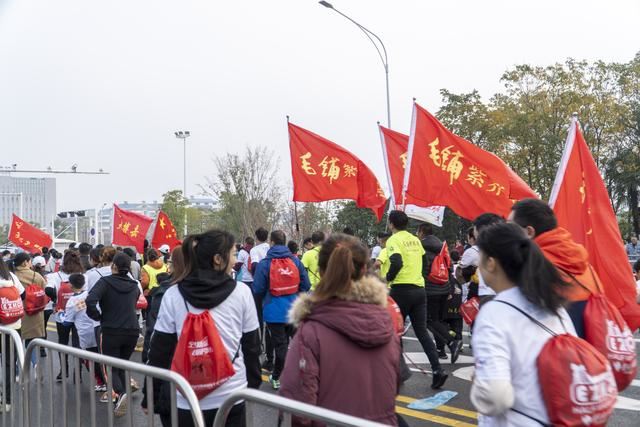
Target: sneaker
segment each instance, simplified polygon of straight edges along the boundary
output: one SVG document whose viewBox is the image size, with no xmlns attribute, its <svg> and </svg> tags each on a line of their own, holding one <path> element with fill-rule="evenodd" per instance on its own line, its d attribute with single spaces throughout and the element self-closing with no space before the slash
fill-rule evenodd
<svg viewBox="0 0 640 427">
<path fill-rule="evenodd" d="M 433 372 L 433 379 L 431 387 L 433 389 L 438 389 L 442 387 L 446 381 L 448 377 L 448 375 L 443 369 L 439 369 L 439 370 Z"/>
<path fill-rule="evenodd" d="M 280 386 L 280 381 L 277 379 L 273 379 L 273 378 L 270 374 L 269 378 L 269 382 L 274 390 L 279 390 Z"/>
<path fill-rule="evenodd" d="M 268 360 L 265 360 L 262 365 L 261 367 L 263 371 L 271 373 L 273 370 L 273 362 Z"/>
<path fill-rule="evenodd" d="M 56 377 L 56 382 L 62 382 L 62 373 L 60 372 Z"/>
<path fill-rule="evenodd" d="M 94 392 L 98 393 L 99 392 L 103 392 L 103 393 L 107 391 L 107 386 L 104 384 L 98 384 L 100 385 L 95 385 L 94 390 Z M 105 401 L 106 403 L 106 399 L 105 397 Z"/>
<path fill-rule="evenodd" d="M 104 392 L 100 399 L 101 404 L 102 403 L 106 403 L 109 401 L 108 392 Z M 117 397 L 115 393 L 116 392 L 112 393 L 112 402 L 115 403 L 117 402 Z"/>
<path fill-rule="evenodd" d="M 115 417 L 121 417 L 125 415 L 127 411 L 128 403 L 128 398 L 126 393 L 122 393 L 117 399 L 116 404 L 114 409 L 114 413 Z"/>
<path fill-rule="evenodd" d="M 136 379 L 131 378 L 130 383 L 130 385 L 132 393 L 134 393 L 140 389 L 140 388 L 139 384 L 134 380 Z"/>
<path fill-rule="evenodd" d="M 462 340 L 453 340 L 449 345 L 449 347 L 451 355 L 451 363 L 454 364 L 457 360 L 460 354 L 463 344 Z"/>
<path fill-rule="evenodd" d="M 444 349 L 442 349 L 438 351 L 438 355 L 439 359 L 440 359 L 444 360 L 448 358 L 448 357 Z"/>
<path fill-rule="evenodd" d="M 11 411 L 11 404 L 9 403 L 6 404 L 0 403 L 0 413 L 7 413 Z"/>
</svg>

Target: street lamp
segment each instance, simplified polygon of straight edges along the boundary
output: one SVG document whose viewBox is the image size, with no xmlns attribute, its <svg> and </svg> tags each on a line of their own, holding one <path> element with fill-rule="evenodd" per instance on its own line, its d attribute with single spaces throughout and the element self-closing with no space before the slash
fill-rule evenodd
<svg viewBox="0 0 640 427">
<path fill-rule="evenodd" d="M 387 53 L 386 49 L 381 39 L 374 33 L 337 9 L 330 3 L 324 0 L 319 2 L 319 4 L 334 11 L 348 20 L 361 29 L 374 46 L 382 62 L 385 72 L 386 90 L 387 112 L 387 127 L 391 128 L 390 117 L 390 108 L 389 85 L 389 69 Z M 381 47 L 373 40 L 377 40 Z"/>
<path fill-rule="evenodd" d="M 176 138 L 183 140 L 183 161 L 184 159 L 183 168 L 184 175 L 183 178 L 183 194 L 184 198 L 188 201 L 187 197 L 186 170 L 186 140 L 190 135 L 190 131 L 174 131 Z M 184 219 L 184 238 L 187 234 L 187 212 L 185 206 Z"/>
</svg>

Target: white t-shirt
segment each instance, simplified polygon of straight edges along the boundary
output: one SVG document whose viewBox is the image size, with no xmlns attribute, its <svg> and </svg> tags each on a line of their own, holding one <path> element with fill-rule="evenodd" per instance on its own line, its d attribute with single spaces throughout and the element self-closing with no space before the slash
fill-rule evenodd
<svg viewBox="0 0 640 427">
<path fill-rule="evenodd" d="M 478 267 L 480 260 L 480 255 L 479 248 L 475 245 L 466 250 L 463 254 L 460 261 L 460 267 L 465 268 L 463 267 L 473 266 Z M 483 296 L 496 295 L 495 291 L 488 286 L 485 282 L 480 273 L 479 268 L 476 273 L 478 277 L 479 282 L 478 291 L 478 296 Z"/>
<path fill-rule="evenodd" d="M 251 261 L 252 265 L 259 263 L 262 259 L 266 258 L 267 253 L 270 249 L 270 245 L 266 242 L 258 245 L 251 249 L 250 253 Z"/>
<path fill-rule="evenodd" d="M 377 245 L 376 246 L 372 248 L 371 255 L 371 259 L 376 260 L 377 260 L 378 257 L 382 249 L 381 246 Z"/>
<path fill-rule="evenodd" d="M 238 275 L 239 279 L 243 282 L 253 282 L 253 278 L 252 275 L 248 269 L 249 263 L 250 258 L 251 260 L 250 254 L 245 248 L 241 248 L 241 249 L 238 253 L 237 262 L 242 262 L 242 265 L 239 271 Z"/>
<path fill-rule="evenodd" d="M 94 321 L 87 316 L 86 311 L 86 306 L 85 301 L 88 295 L 88 291 L 84 290 L 80 293 L 74 295 L 68 300 L 64 314 L 64 322 L 73 322 L 77 330 L 81 349 L 85 350 L 88 348 L 98 347 L 97 346 L 94 330 Z"/>
<path fill-rule="evenodd" d="M 19 295 L 21 295 L 26 291 L 16 275 L 10 272 L 9 271 L 10 276 L 10 280 L 6 280 L 0 277 L 0 287 L 15 287 L 17 290 Z M 21 328 L 21 318 L 15 322 L 1 326 L 3 326 L 11 329 L 18 330 Z"/>
<path fill-rule="evenodd" d="M 494 301 L 486 303 L 479 312 L 475 322 L 472 338 L 473 350 L 475 361 L 475 378 L 481 381 L 503 380 L 511 383 L 515 399 L 513 408 L 546 423 L 549 422 L 538 379 L 536 360 L 543 347 L 552 336 L 514 308 L 496 301 L 507 301 L 530 315 L 555 332 L 561 334 L 565 332 L 575 336 L 575 329 L 565 309 L 560 309 L 559 317 L 536 306 L 529 302 L 517 287 L 500 292 Z M 479 416 L 479 426 L 539 426 L 539 424 L 511 410 L 507 410 L 504 414 L 497 416 Z"/>
<path fill-rule="evenodd" d="M 247 387 L 246 371 L 240 342 L 243 334 L 256 330 L 259 326 L 255 304 L 250 288 L 238 281 L 234 290 L 224 302 L 209 311 L 215 323 L 226 350 L 231 360 L 237 352 L 239 353 L 233 364 L 236 374 L 216 390 L 200 400 L 200 405 L 203 410 L 218 409 L 229 395 L 235 391 Z M 173 286 L 164 294 L 155 327 L 155 331 L 180 335 L 187 313 L 184 300 L 177 286 Z M 183 409 L 189 409 L 187 402 L 178 391 L 177 398 L 177 407 Z M 189 305 L 190 313 L 199 314 L 205 311 Z"/>
</svg>

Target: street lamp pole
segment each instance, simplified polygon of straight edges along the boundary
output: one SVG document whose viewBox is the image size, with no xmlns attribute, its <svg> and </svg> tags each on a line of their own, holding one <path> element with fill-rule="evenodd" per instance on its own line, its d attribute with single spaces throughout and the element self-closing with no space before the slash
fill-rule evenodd
<svg viewBox="0 0 640 427">
<path fill-rule="evenodd" d="M 186 140 L 190 135 L 190 131 L 174 131 L 176 138 L 183 140 L 183 196 L 188 204 L 187 191 L 187 186 L 186 181 L 187 183 L 186 162 Z M 188 231 L 187 228 L 187 211 L 185 205 L 184 218 L 184 231 L 183 238 L 186 237 Z"/>
<path fill-rule="evenodd" d="M 385 72 L 386 93 L 387 113 L 387 127 L 391 128 L 390 103 L 389 76 L 389 68 L 387 52 L 385 46 L 380 37 L 371 31 L 337 9 L 330 3 L 324 0 L 319 2 L 319 4 L 334 11 L 356 25 L 364 33 L 374 46 L 382 62 Z M 379 47 L 375 40 L 381 45 Z"/>
</svg>

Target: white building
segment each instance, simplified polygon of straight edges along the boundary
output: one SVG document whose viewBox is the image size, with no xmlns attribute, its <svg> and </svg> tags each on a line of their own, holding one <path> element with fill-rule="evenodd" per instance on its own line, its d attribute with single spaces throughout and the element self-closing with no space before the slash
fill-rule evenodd
<svg viewBox="0 0 640 427">
<path fill-rule="evenodd" d="M 0 225 L 10 225 L 12 218 L 12 214 L 16 214 L 26 221 L 32 224 L 36 224 L 42 228 L 47 227 L 49 230 L 56 214 L 56 182 L 55 178 L 15 177 L 8 175 L 0 175 Z"/>
</svg>

